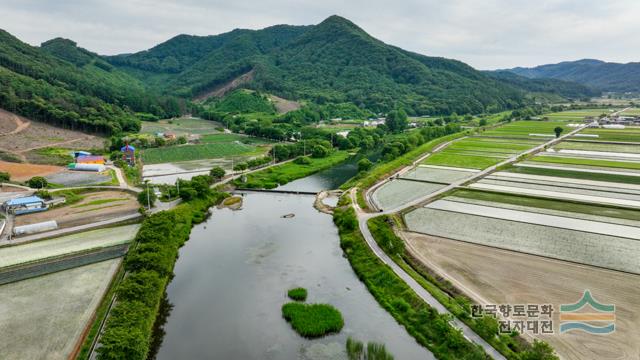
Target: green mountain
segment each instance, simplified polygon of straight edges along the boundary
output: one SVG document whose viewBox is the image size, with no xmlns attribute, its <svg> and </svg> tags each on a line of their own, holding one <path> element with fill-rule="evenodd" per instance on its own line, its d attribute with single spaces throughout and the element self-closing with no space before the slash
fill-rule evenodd
<svg viewBox="0 0 640 360">
<path fill-rule="evenodd" d="M 215 93 L 233 80 L 243 76 L 237 85 L 275 94 L 288 99 L 307 99 L 321 104 L 350 102 L 377 112 L 387 111 L 398 105 L 404 106 L 411 114 L 479 113 L 519 107 L 525 103 L 525 90 L 486 75 L 458 61 L 415 54 L 384 43 L 372 37 L 350 21 L 334 15 L 318 25 L 308 26 L 279 25 L 259 30 L 236 30 L 220 35 L 204 37 L 181 35 L 146 51 L 105 58 L 111 63 L 144 81 L 151 87 L 166 93 L 192 98 Z"/>
<path fill-rule="evenodd" d="M 591 97 L 600 95 L 601 92 L 588 86 L 574 82 L 551 78 L 535 78 L 531 79 L 509 71 L 487 71 L 486 74 L 505 83 L 525 90 L 531 93 L 542 94 L 555 95 L 559 97 L 575 99 L 583 97 Z"/>
<path fill-rule="evenodd" d="M 34 47 L 24 43 L 5 31 L 0 30 L 0 107 L 34 119 L 44 121 L 64 127 L 106 134 L 118 133 L 122 131 L 136 131 L 139 127 L 139 122 L 134 112 L 144 112 L 163 116 L 181 113 L 180 102 L 174 98 L 160 97 L 147 91 L 141 81 L 114 67 L 99 56 L 86 50 L 77 47 L 73 41 L 59 38 L 44 42 L 41 47 Z"/>
<path fill-rule="evenodd" d="M 590 59 L 583 59 L 583 60 L 564 62 L 539 66 L 531 68 L 525 68 L 521 67 L 505 70 L 528 78 L 546 78 L 557 79 L 575 82 L 603 91 L 616 92 L 640 92 L 640 62 L 634 62 L 625 64 L 608 62 Z"/>
</svg>

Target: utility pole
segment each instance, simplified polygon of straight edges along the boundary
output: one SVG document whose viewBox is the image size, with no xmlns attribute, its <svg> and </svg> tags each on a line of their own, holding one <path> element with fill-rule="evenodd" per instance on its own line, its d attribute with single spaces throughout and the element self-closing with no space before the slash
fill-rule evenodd
<svg viewBox="0 0 640 360">
<path fill-rule="evenodd" d="M 150 201 L 149 184 L 149 180 L 146 180 L 147 199 L 148 205 L 148 210 L 152 209 L 151 208 Z"/>
<path fill-rule="evenodd" d="M 180 196 L 179 193 L 179 187 L 180 179 L 179 177 L 176 181 L 176 184 L 178 197 Z"/>
</svg>

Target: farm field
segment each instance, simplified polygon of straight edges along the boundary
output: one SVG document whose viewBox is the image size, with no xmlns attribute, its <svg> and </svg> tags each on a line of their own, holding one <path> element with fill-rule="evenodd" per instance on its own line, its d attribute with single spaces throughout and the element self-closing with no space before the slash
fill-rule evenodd
<svg viewBox="0 0 640 360">
<path fill-rule="evenodd" d="M 640 114 L 640 108 L 631 108 L 622 112 L 621 115 L 626 116 L 639 116 Z"/>
<path fill-rule="evenodd" d="M 152 164 L 178 162 L 185 161 L 226 157 L 231 156 L 237 156 L 258 155 L 266 153 L 266 149 L 240 143 L 230 142 L 228 143 L 213 143 L 190 145 L 186 145 L 158 148 L 145 149 L 142 153 L 142 158 L 145 164 Z"/>
<path fill-rule="evenodd" d="M 130 214 L 137 212 L 140 205 L 134 195 L 126 192 L 116 191 L 100 191 L 81 194 L 81 200 L 72 204 L 59 207 L 42 212 L 22 215 L 15 218 L 15 225 L 19 226 L 43 222 L 52 220 L 56 220 L 59 228 L 70 227 L 109 219 Z"/>
<path fill-rule="evenodd" d="M 214 121 L 207 120 L 196 118 L 180 118 L 176 119 L 166 119 L 155 122 L 151 122 L 143 121 L 140 133 L 146 134 L 167 133 L 172 133 L 178 136 L 183 136 L 220 133 L 221 124 Z"/>
<path fill-rule="evenodd" d="M 400 179 L 408 179 L 419 180 L 429 182 L 443 183 L 450 184 L 471 176 L 476 172 L 468 169 L 451 168 L 423 165 L 421 165 L 401 176 Z"/>
<path fill-rule="evenodd" d="M 502 156 L 491 156 L 479 154 L 475 155 L 450 152 L 445 149 L 445 150 L 430 156 L 422 163 L 428 165 L 434 165 L 474 169 L 483 169 L 499 163 L 508 157 Z"/>
<path fill-rule="evenodd" d="M 590 141 L 604 141 L 621 142 L 625 142 L 640 143 L 640 128 L 615 129 L 589 128 L 580 132 L 580 134 L 584 134 L 597 135 L 597 138 L 589 138 Z M 575 135 L 572 139 L 576 139 Z"/>
<path fill-rule="evenodd" d="M 590 116 L 597 117 L 603 114 L 609 114 L 622 108 L 598 108 L 594 109 L 590 109 L 570 110 L 559 112 L 544 114 L 544 116 L 550 119 L 556 121 L 568 121 L 581 122 L 586 117 Z"/>
<path fill-rule="evenodd" d="M 563 150 L 581 150 L 592 151 L 622 153 L 640 153 L 640 147 L 636 145 L 630 145 L 608 144 L 596 143 L 573 141 L 564 141 L 554 146 L 554 149 Z"/>
<path fill-rule="evenodd" d="M 570 230 L 574 230 L 605 235 L 617 236 L 636 240 L 640 240 L 640 227 L 637 227 L 620 224 L 562 216 L 529 211 L 521 209 L 509 209 L 491 204 L 475 204 L 453 201 L 446 199 L 435 201 L 426 206 L 427 208 L 465 214 L 482 216 L 491 218 L 522 222 L 529 224 L 542 225 Z"/>
<path fill-rule="evenodd" d="M 567 132 L 567 123 L 562 121 L 515 121 L 494 129 L 488 130 L 482 133 L 483 136 L 493 136 L 514 138 L 539 139 L 541 142 L 544 141 L 545 136 L 533 136 L 529 134 L 535 134 L 544 135 L 551 138 L 555 137 L 554 129 L 558 126 L 563 127 Z"/>
<path fill-rule="evenodd" d="M 558 310 L 561 304 L 575 303 L 586 289 L 590 289 L 595 298 L 603 303 L 616 305 L 616 331 L 608 336 L 590 335 L 583 332 L 573 332 L 560 335 L 538 336 L 543 340 L 549 342 L 563 359 L 570 360 L 595 359 L 608 360 L 629 359 L 637 357 L 640 352 L 640 343 L 636 341 L 636 334 L 640 333 L 640 316 L 636 310 L 640 305 L 638 294 L 640 286 L 640 276 L 551 259 L 447 239 L 409 232 L 403 234 L 408 250 L 422 262 L 461 289 L 476 302 L 486 304 L 552 304 L 556 310 L 554 317 L 554 330 L 558 331 Z"/>
<path fill-rule="evenodd" d="M 0 171 L 8 172 L 11 176 L 11 180 L 20 181 L 25 181 L 35 176 L 46 176 L 60 172 L 65 169 L 59 166 L 49 165 L 37 165 L 33 164 L 19 163 L 0 161 Z"/>
<path fill-rule="evenodd" d="M 399 179 L 390 181 L 380 187 L 372 194 L 372 198 L 378 207 L 383 209 L 394 208 L 423 196 L 437 191 L 446 186 L 447 185 L 433 183 L 405 180 Z"/>
<path fill-rule="evenodd" d="M 32 242 L 20 245 L 10 246 L 4 247 L 0 249 L 0 268 L 31 262 L 66 254 L 76 253 L 97 248 L 113 246 L 122 244 L 132 241 L 140 226 L 138 224 L 130 225 L 94 230 L 41 241 Z"/>
<path fill-rule="evenodd" d="M 0 344 L 0 353 L 4 359 L 66 359 L 71 358 L 82 333 L 90 323 L 92 315 L 98 306 L 120 264 L 121 259 L 114 259 L 4 285 L 0 289 L 0 300 L 2 307 L 0 314 L 0 335 L 3 340 Z"/>
<path fill-rule="evenodd" d="M 599 159 L 553 156 L 540 155 L 529 160 L 533 162 L 548 163 L 558 164 L 581 165 L 594 166 L 598 167 L 628 169 L 640 170 L 640 155 L 637 162 L 629 161 L 619 161 Z"/>
<path fill-rule="evenodd" d="M 240 142 L 244 144 L 264 145 L 273 143 L 270 140 L 261 138 L 248 136 L 239 134 L 229 133 L 219 133 L 217 134 L 209 134 L 203 135 L 198 139 L 202 143 L 229 143 Z"/>
<path fill-rule="evenodd" d="M 561 178 L 589 181 L 595 181 L 616 183 L 625 184 L 640 184 L 640 179 L 635 172 L 624 171 L 602 171 L 598 170 L 590 171 L 580 168 L 574 169 L 567 167 L 555 166 L 548 166 L 542 165 L 535 167 L 529 166 L 525 164 L 522 165 L 516 164 L 516 166 L 506 169 L 505 172 L 536 176 L 547 176 Z"/>
<path fill-rule="evenodd" d="M 640 211 L 616 207 L 612 207 L 583 203 L 576 203 L 553 199 L 514 195 L 515 194 L 498 193 L 483 191 L 478 191 L 467 189 L 462 189 L 454 192 L 448 199 L 458 201 L 477 202 L 481 204 L 492 204 L 492 206 L 513 208 L 536 212 L 536 208 L 545 213 L 558 214 L 562 216 L 572 216 L 582 218 L 585 216 L 592 219 L 599 219 L 604 222 L 608 221 L 610 222 L 618 220 L 621 223 L 633 225 L 640 222 Z"/>
<path fill-rule="evenodd" d="M 536 255 L 617 270 L 640 274 L 640 264 L 637 260 L 640 255 L 640 241 L 613 236 L 585 232 L 523 222 L 428 208 L 424 207 L 413 211 L 405 215 L 405 221 L 409 230 L 425 234 Z"/>
</svg>

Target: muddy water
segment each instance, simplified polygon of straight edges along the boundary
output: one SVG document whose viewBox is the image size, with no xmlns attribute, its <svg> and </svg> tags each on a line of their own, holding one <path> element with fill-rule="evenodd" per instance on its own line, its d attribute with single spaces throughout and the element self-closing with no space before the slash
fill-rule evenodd
<svg viewBox="0 0 640 360">
<path fill-rule="evenodd" d="M 346 359 L 344 348 L 348 335 L 366 341 L 384 342 L 397 359 L 433 359 L 432 355 L 415 341 L 375 300 L 355 275 L 339 246 L 339 238 L 330 216 L 317 212 L 312 206 L 314 198 L 309 196 L 257 193 L 245 195 L 243 209 L 235 212 L 227 209 L 216 210 L 208 221 L 195 227 L 190 239 L 182 249 L 175 270 L 176 275 L 166 292 L 173 307 L 165 327 L 166 335 L 156 358 L 164 359 Z M 332 304 L 342 312 L 346 324 L 339 334 L 309 341 L 297 335 L 282 318 L 280 307 L 287 301 L 286 290 L 298 286 L 306 287 L 309 291 L 308 302 L 324 302 Z M 315 190 L 338 187 L 335 180 L 317 177 L 334 176 L 336 169 L 288 184 L 290 189 Z M 291 213 L 296 215 L 292 218 L 281 217 Z"/>
</svg>

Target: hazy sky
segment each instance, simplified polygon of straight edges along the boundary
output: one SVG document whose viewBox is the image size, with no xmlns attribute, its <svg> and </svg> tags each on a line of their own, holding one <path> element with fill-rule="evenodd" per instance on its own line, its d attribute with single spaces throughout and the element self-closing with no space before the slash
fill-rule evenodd
<svg viewBox="0 0 640 360">
<path fill-rule="evenodd" d="M 180 33 L 200 35 L 218 34 L 237 28 L 257 29 L 276 24 L 315 24 L 334 13 L 350 19 L 372 35 L 390 44 L 427 55 L 459 59 L 479 69 L 490 69 L 520 66 L 529 66 L 585 58 L 592 58 L 620 62 L 640 61 L 640 0 L 483 0 L 479 1 L 467 0 L 312 0 L 181 0 L 0 0 L 1 28 L 34 45 L 57 36 L 73 39 L 81 46 L 101 54 L 113 54 L 145 50 Z"/>
</svg>

